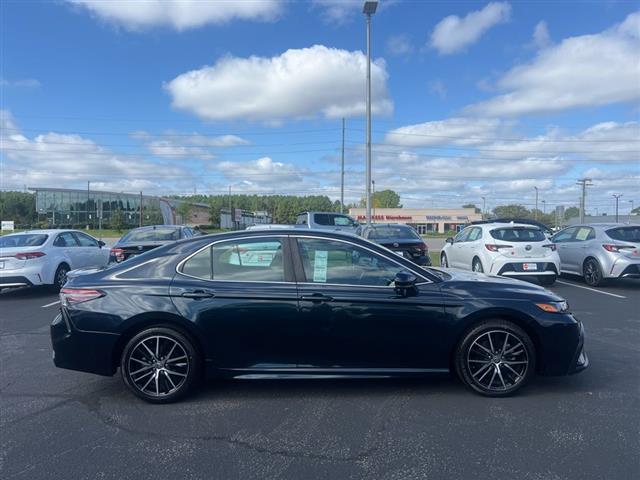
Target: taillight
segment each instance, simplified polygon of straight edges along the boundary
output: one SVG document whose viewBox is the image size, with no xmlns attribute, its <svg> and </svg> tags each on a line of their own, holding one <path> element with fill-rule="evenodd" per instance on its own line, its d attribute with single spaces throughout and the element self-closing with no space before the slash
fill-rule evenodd
<svg viewBox="0 0 640 480">
<path fill-rule="evenodd" d="M 111 255 L 115 258 L 116 262 L 120 262 L 124 261 L 124 250 L 120 248 L 112 248 L 110 251 L 110 255 Z"/>
<path fill-rule="evenodd" d="M 510 245 L 505 245 L 489 244 L 485 244 L 486 249 L 492 252 L 497 252 L 501 249 L 506 248 L 514 248 Z"/>
<path fill-rule="evenodd" d="M 99 298 L 104 296 L 104 293 L 98 290 L 93 289 L 75 288 L 62 288 L 59 293 L 61 304 L 67 306 Z"/>
<path fill-rule="evenodd" d="M 603 248 L 609 252 L 619 253 L 621 250 L 625 250 L 634 249 L 635 247 L 631 245 L 624 245 L 606 244 L 602 244 Z"/>
<path fill-rule="evenodd" d="M 542 247 L 548 248 L 552 251 L 556 251 L 557 248 L 555 244 L 553 243 L 549 244 L 542 245 L 544 246 Z"/>
<path fill-rule="evenodd" d="M 23 252 L 15 254 L 15 258 L 21 260 L 25 260 L 39 258 L 46 255 L 45 254 L 44 252 Z"/>
<path fill-rule="evenodd" d="M 422 244 L 417 244 L 416 247 L 419 250 L 423 252 L 426 252 L 428 249 L 428 245 L 425 243 L 420 243 Z"/>
</svg>

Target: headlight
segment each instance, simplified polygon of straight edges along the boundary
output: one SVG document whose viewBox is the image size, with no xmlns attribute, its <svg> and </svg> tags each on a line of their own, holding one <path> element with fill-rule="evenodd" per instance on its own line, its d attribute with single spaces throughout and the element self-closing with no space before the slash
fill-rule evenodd
<svg viewBox="0 0 640 480">
<path fill-rule="evenodd" d="M 536 306 L 542 310 L 549 313 L 562 313 L 567 312 L 569 307 L 567 301 L 559 301 L 561 302 L 537 303 L 536 302 Z"/>
</svg>

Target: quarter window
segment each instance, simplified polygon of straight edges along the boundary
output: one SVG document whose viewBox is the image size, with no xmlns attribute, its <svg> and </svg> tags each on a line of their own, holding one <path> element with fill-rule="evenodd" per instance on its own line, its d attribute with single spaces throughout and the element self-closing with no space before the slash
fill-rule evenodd
<svg viewBox="0 0 640 480">
<path fill-rule="evenodd" d="M 469 242 L 475 241 L 481 238 L 482 234 L 482 229 L 477 227 L 476 227 L 471 230 L 471 231 L 468 236 L 467 241 L 471 241 Z"/>
<path fill-rule="evenodd" d="M 59 247 L 77 247 L 78 245 L 77 240 L 71 232 L 65 232 L 58 235 L 58 236 L 54 242 L 54 246 Z"/>
<path fill-rule="evenodd" d="M 388 286 L 392 284 L 397 273 L 402 270 L 402 267 L 367 250 L 348 243 L 326 240 L 301 238 L 297 240 L 307 283 L 336 284 L 371 286 Z"/>
</svg>

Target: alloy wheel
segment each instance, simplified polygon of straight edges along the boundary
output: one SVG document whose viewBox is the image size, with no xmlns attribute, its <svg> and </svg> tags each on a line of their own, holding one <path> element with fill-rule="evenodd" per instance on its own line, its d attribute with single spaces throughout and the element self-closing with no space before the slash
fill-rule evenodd
<svg viewBox="0 0 640 480">
<path fill-rule="evenodd" d="M 584 278 L 586 283 L 590 285 L 594 286 L 599 284 L 601 280 L 601 273 L 598 265 L 594 260 L 590 260 L 586 262 L 584 269 Z"/>
<path fill-rule="evenodd" d="M 180 389 L 187 380 L 190 369 L 190 359 L 186 349 L 177 340 L 164 335 L 153 335 L 142 338 L 131 350 L 127 362 L 128 374 L 131 385 L 144 395 L 157 398 L 168 396 Z"/>
<path fill-rule="evenodd" d="M 447 256 L 444 254 L 442 254 L 441 257 L 440 263 L 441 267 L 448 268 Z"/>
<path fill-rule="evenodd" d="M 66 282 L 69 269 L 66 267 L 61 265 L 57 270 L 56 272 L 55 281 L 55 285 L 60 289 L 63 287 Z"/>
<path fill-rule="evenodd" d="M 479 335 L 472 343 L 467 352 L 466 359 L 467 367 L 472 379 L 480 388 L 489 392 L 502 392 L 514 389 L 526 377 L 529 366 L 529 359 L 524 343 L 515 335 L 505 330 L 490 330 Z"/>
<path fill-rule="evenodd" d="M 477 259 L 476 258 L 473 262 L 472 266 L 472 270 L 477 273 L 484 273 L 484 271 L 481 262 Z"/>
</svg>

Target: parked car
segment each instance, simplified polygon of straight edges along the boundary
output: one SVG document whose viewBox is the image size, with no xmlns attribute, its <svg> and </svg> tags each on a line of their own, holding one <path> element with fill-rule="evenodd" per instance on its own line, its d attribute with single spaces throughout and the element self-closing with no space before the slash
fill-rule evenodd
<svg viewBox="0 0 640 480">
<path fill-rule="evenodd" d="M 358 233 L 361 237 L 379 244 L 387 248 L 421 266 L 431 266 L 431 261 L 428 250 L 428 246 L 420 236 L 411 226 L 399 224 L 374 224 L 370 226 L 362 226 L 358 228 Z"/>
<path fill-rule="evenodd" d="M 522 279 L 536 278 L 542 285 L 548 286 L 554 283 L 560 271 L 560 260 L 555 246 L 538 227 L 525 224 L 507 223 L 484 223 L 466 227 L 453 238 L 447 238 L 441 254 L 441 266 L 452 267 L 472 270 L 481 273 L 506 276 Z"/>
<path fill-rule="evenodd" d="M 546 237 L 550 237 L 553 235 L 554 231 L 546 225 L 544 223 L 531 219 L 512 217 L 503 217 L 487 220 L 474 221 L 470 224 L 475 225 L 494 223 L 516 223 L 518 224 L 535 226 L 542 230 Z"/>
<path fill-rule="evenodd" d="M 110 250 L 109 263 L 119 263 L 127 259 L 158 247 L 178 240 L 203 235 L 200 231 L 187 226 L 167 225 L 155 225 L 136 228 L 131 230 L 121 238 Z"/>
<path fill-rule="evenodd" d="M 49 285 L 53 290 L 58 290 L 65 284 L 69 270 L 85 268 L 99 268 L 107 265 L 108 259 L 108 249 L 103 248 L 106 244 L 83 232 L 75 230 L 33 230 L 20 233 L 10 234 L 0 237 L 0 288 L 24 286 Z"/>
<path fill-rule="evenodd" d="M 182 398 L 204 376 L 208 378 L 379 377 L 456 373 L 470 389 L 487 396 L 507 396 L 524 386 L 535 374 L 564 375 L 584 370 L 589 363 L 583 348 L 583 324 L 569 312 L 566 301 L 540 286 L 503 278 L 482 276 L 472 273 L 423 268 L 381 246 L 350 234 L 293 229 L 276 231 L 240 231 L 178 241 L 103 270 L 71 278 L 61 293 L 61 311 L 50 326 L 55 366 L 111 376 L 119 369 L 125 384 L 137 397 L 160 404 Z"/>
<path fill-rule="evenodd" d="M 561 272 L 582 276 L 587 284 L 594 286 L 602 285 L 607 279 L 626 278 L 640 278 L 640 225 L 633 225 L 617 223 L 609 224 L 589 224 L 572 226 L 560 231 L 552 237 L 552 241 L 556 244 L 561 261 Z"/>
<path fill-rule="evenodd" d="M 359 226 L 359 223 L 351 217 L 345 214 L 330 212 L 303 212 L 297 215 L 296 226 L 322 230 L 341 231 L 350 233 L 354 233 Z"/>
</svg>

